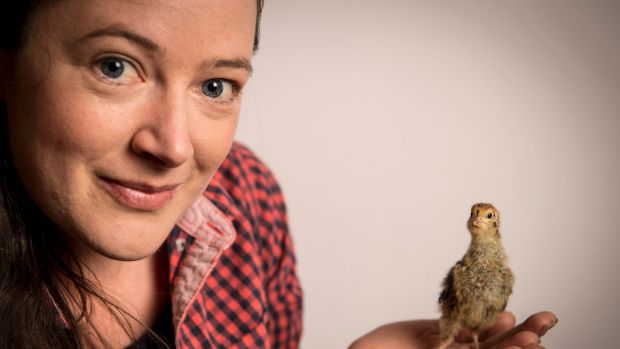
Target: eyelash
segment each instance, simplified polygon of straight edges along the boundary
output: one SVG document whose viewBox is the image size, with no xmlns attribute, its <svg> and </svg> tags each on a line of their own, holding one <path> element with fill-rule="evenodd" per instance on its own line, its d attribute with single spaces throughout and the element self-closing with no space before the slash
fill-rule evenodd
<svg viewBox="0 0 620 349">
<path fill-rule="evenodd" d="M 95 61 L 94 66 L 103 79 L 109 84 L 116 86 L 126 85 L 121 80 L 127 69 L 129 67 L 134 70 L 141 80 L 143 75 L 140 65 L 127 58 L 115 55 L 107 55 Z M 239 83 L 233 80 L 222 78 L 212 78 L 202 81 L 198 89 L 200 94 L 207 98 L 212 102 L 225 105 L 233 103 L 238 100 L 241 93 L 241 88 Z M 217 97 L 209 97 L 205 92 L 204 87 L 207 83 L 217 81 L 230 85 L 230 90 L 231 97 L 224 99 Z M 114 60 L 122 62 L 123 69 L 117 78 L 111 77 L 107 75 L 103 72 L 103 65 L 108 61 L 114 61 Z M 224 87 L 225 92 L 226 87 Z"/>
</svg>

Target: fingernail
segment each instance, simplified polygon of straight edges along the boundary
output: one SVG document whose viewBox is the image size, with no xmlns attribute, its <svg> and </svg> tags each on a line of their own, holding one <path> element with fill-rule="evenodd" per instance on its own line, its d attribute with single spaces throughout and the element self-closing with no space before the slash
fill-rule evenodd
<svg viewBox="0 0 620 349">
<path fill-rule="evenodd" d="M 556 317 L 550 324 L 541 331 L 540 336 L 542 336 L 544 335 L 551 329 L 559 322 L 558 318 Z"/>
</svg>

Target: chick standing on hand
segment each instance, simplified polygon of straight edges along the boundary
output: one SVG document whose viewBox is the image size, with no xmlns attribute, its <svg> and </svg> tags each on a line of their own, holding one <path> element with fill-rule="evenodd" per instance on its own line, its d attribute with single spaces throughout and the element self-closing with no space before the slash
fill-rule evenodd
<svg viewBox="0 0 620 349">
<path fill-rule="evenodd" d="M 513 274 L 506 264 L 506 256 L 502 246 L 499 231 L 499 213 L 494 206 L 489 204 L 480 203 L 473 205 L 467 227 L 471 234 L 471 244 L 463 258 L 453 266 L 444 280 L 439 302 L 442 314 L 440 321 L 441 339 L 440 349 L 447 348 L 454 340 L 454 336 L 463 328 L 470 330 L 473 336 L 475 348 L 479 348 L 478 337 L 481 332 L 491 327 L 495 322 L 497 317 L 506 307 L 509 296 L 512 291 L 514 280 Z"/>
</svg>

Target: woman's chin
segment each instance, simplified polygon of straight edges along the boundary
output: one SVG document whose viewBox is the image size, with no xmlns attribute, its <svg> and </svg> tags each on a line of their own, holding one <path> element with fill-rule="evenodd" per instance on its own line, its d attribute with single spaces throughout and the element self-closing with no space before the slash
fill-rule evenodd
<svg viewBox="0 0 620 349">
<path fill-rule="evenodd" d="M 84 261 L 89 260 L 97 260 L 101 261 L 101 257 L 112 260 L 121 261 L 136 261 L 149 257 L 158 251 L 164 243 L 173 225 L 168 229 L 162 229 L 162 227 L 136 227 L 131 225 L 120 229 L 114 230 L 106 229 L 102 229 L 98 231 L 91 230 L 87 233 L 82 232 L 76 233 L 69 239 L 76 241 L 72 244 L 73 252 L 79 259 Z M 109 231 L 113 231 L 112 235 Z"/>
</svg>

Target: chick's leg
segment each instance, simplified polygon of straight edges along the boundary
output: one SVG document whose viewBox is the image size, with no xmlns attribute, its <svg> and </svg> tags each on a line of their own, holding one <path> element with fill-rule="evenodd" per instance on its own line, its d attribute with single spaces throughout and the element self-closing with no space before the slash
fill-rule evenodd
<svg viewBox="0 0 620 349">
<path fill-rule="evenodd" d="M 480 349 L 479 342 L 479 336 L 477 332 L 474 332 L 472 335 L 474 342 L 474 348 L 476 349 Z"/>
<path fill-rule="evenodd" d="M 453 338 L 450 339 L 446 341 L 442 341 L 439 346 L 438 349 L 445 349 L 449 346 L 454 342 Z"/>
<path fill-rule="evenodd" d="M 454 342 L 454 337 L 457 333 L 460 328 L 460 324 L 456 320 L 442 317 L 440 320 L 440 343 L 438 349 L 445 349 Z"/>
</svg>

